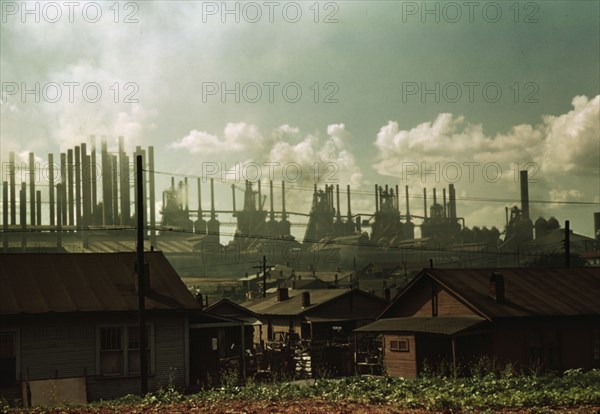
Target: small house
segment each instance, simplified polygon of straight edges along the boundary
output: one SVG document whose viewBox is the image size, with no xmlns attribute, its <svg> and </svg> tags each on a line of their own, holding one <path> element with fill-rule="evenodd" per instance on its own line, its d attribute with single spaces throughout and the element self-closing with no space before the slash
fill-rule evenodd
<svg viewBox="0 0 600 414">
<path fill-rule="evenodd" d="M 508 362 L 524 367 L 533 365 L 538 367 L 557 370 L 600 367 L 600 268 L 516 268 L 494 269 L 425 269 L 396 297 L 375 322 L 355 330 L 357 335 L 379 334 L 382 338 L 384 365 L 390 375 L 413 378 L 429 364 L 435 365 L 445 361 L 455 369 L 458 363 L 466 364 L 482 356 L 490 357 L 502 363 Z"/>
<path fill-rule="evenodd" d="M 148 357 L 148 388 L 151 392 L 168 385 L 183 389 L 190 384 L 190 357 L 200 353 L 204 342 L 212 341 L 203 337 L 196 341 L 190 340 L 191 325 L 221 323 L 226 319 L 205 314 L 161 251 L 145 252 L 148 274 L 145 303 L 147 348 L 140 351 L 136 254 L 128 253 L 0 254 L 0 396 L 11 402 L 18 399 L 35 404 L 61 400 L 82 402 L 113 398 L 140 391 L 140 352 L 146 352 Z M 61 395 L 70 392 L 78 395 Z"/>
</svg>

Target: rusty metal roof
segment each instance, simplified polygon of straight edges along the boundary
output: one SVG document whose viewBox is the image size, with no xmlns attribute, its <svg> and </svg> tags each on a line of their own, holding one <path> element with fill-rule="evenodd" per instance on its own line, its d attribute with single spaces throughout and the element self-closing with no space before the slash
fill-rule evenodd
<svg viewBox="0 0 600 414">
<path fill-rule="evenodd" d="M 538 316 L 600 315 L 600 268 L 583 267 L 581 268 L 512 268 L 490 269 L 425 269 L 417 279 L 426 275 L 430 276 L 462 300 L 490 318 L 509 317 Z M 502 273 L 505 285 L 505 301 L 499 304 L 489 296 L 489 280 L 493 271 Z M 401 300 L 404 295 L 400 295 L 396 300 Z"/>
<path fill-rule="evenodd" d="M 320 321 L 374 319 L 380 314 L 385 304 L 385 300 L 371 294 L 358 289 L 336 288 L 338 289 L 331 289 L 288 290 L 289 299 L 279 302 L 278 303 L 276 295 L 270 296 L 256 300 L 243 303 L 242 305 L 258 315 L 304 316 L 321 317 Z M 360 295 L 370 300 L 371 305 L 362 305 L 359 307 L 352 307 L 349 300 L 347 304 L 347 308 L 341 307 L 333 311 L 329 310 L 321 312 L 321 305 L 332 302 L 348 295 Z M 306 307 L 302 307 L 302 292 L 310 292 L 310 305 Z"/>
<path fill-rule="evenodd" d="M 381 319 L 363 327 L 356 329 L 355 332 L 412 332 L 436 334 L 447 335 L 453 335 L 486 323 L 486 319 L 475 316 L 459 316 L 457 317 L 406 317 Z"/>
<path fill-rule="evenodd" d="M 138 300 L 136 288 L 137 278 L 134 269 L 136 255 L 133 251 L 123 253 L 84 253 L 62 254 L 58 253 L 4 254 L 0 255 L 0 315 L 31 314 L 58 312 L 127 311 L 137 310 Z M 162 252 L 145 252 L 145 260 L 149 263 L 150 275 L 150 286 L 146 300 L 147 310 L 198 309 L 198 305 Z"/>
<path fill-rule="evenodd" d="M 350 289 L 314 289 L 308 290 L 310 293 L 310 306 L 306 307 L 302 307 L 302 296 L 303 290 L 296 290 L 288 289 L 289 298 L 280 302 L 277 301 L 276 295 L 248 302 L 242 303 L 242 306 L 259 315 L 299 315 L 310 309 L 312 309 L 319 305 L 332 300 L 350 292 Z"/>
</svg>

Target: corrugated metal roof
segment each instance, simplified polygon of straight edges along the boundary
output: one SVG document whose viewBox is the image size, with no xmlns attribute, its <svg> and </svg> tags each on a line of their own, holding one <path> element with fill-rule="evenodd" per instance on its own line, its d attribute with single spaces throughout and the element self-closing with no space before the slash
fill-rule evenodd
<svg viewBox="0 0 600 414">
<path fill-rule="evenodd" d="M 62 254 L 58 253 L 0 254 L 0 315 L 27 314 L 35 314 L 51 312 L 81 312 L 137 310 L 138 300 L 135 286 L 137 277 L 133 271 L 137 256 L 133 251 L 124 253 L 86 253 Z M 146 301 L 146 309 L 199 309 L 198 305 L 162 252 L 145 252 L 145 260 L 149 263 L 150 275 L 150 287 Z"/>
<path fill-rule="evenodd" d="M 278 303 L 276 295 L 269 297 L 243 303 L 240 305 L 259 315 L 299 315 L 321 304 L 339 297 L 349 292 L 351 289 L 313 289 L 308 291 L 310 292 L 310 307 L 302 308 L 302 290 L 288 290 L 289 294 L 289 299 L 279 302 Z"/>
<path fill-rule="evenodd" d="M 381 319 L 363 327 L 356 329 L 355 332 L 413 332 L 437 334 L 448 335 L 453 335 L 486 322 L 484 318 L 473 316 L 462 316 L 458 317 L 411 317 L 391 318 Z"/>
<path fill-rule="evenodd" d="M 484 314 L 492 318 L 502 317 L 537 316 L 600 315 L 600 268 L 586 267 L 582 268 L 513 268 L 491 269 L 425 269 L 422 274 L 429 275 Z M 489 296 L 489 280 L 492 272 L 500 272 L 504 276 L 505 290 L 505 301 L 499 304 Z M 396 300 L 402 300 L 402 295 Z"/>
</svg>

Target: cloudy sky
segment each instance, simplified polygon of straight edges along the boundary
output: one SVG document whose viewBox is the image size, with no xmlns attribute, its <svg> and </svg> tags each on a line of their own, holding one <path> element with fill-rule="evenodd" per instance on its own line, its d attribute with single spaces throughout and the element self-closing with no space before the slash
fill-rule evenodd
<svg viewBox="0 0 600 414">
<path fill-rule="evenodd" d="M 285 181 L 290 190 L 288 210 L 307 212 L 313 181 L 353 185 L 353 212 L 373 212 L 373 184 L 410 186 L 412 213 L 422 214 L 422 187 L 441 189 L 451 182 L 457 187 L 459 213 L 472 225 L 504 225 L 504 206 L 516 204 L 520 191 L 514 173 L 524 167 L 532 172 L 531 200 L 561 202 L 532 204 L 532 216 L 555 216 L 562 222 L 568 218 L 577 232 L 592 235 L 592 213 L 600 210 L 600 3 L 593 1 L 504 2 L 407 2 L 403 1 L 243 2 L 175 1 L 125 2 L 14 2 L 1 0 L 1 160 L 6 163 L 10 150 L 23 155 L 32 150 L 42 159 L 90 139 L 90 135 L 106 135 L 113 150 L 119 135 L 125 136 L 129 151 L 137 145 L 155 145 L 157 170 L 196 177 L 240 166 L 240 176 L 228 174 L 229 183 L 216 186 L 220 208 L 231 209 L 230 182 L 255 177 L 257 164 L 264 179 L 269 179 L 270 164 L 276 182 Z M 167 174 L 158 180 L 158 191 L 168 184 Z"/>
</svg>

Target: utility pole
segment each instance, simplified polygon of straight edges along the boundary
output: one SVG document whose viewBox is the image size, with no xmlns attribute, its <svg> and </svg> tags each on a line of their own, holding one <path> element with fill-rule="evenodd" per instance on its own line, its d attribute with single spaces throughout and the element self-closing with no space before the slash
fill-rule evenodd
<svg viewBox="0 0 600 414">
<path fill-rule="evenodd" d="M 143 172 L 142 155 L 136 155 L 137 179 L 137 203 L 136 207 L 137 211 L 137 261 L 138 285 L 139 327 L 140 369 L 141 391 L 141 395 L 146 395 L 148 391 L 148 371 L 147 356 L 146 352 L 147 346 L 145 308 L 145 273 L 144 248 L 144 209 Z"/>
<path fill-rule="evenodd" d="M 566 219 L 565 224 L 565 267 L 568 268 L 570 267 L 570 221 Z"/>
<path fill-rule="evenodd" d="M 271 270 L 271 266 L 267 264 L 266 256 L 264 254 L 263 256 L 262 265 L 252 267 L 255 268 L 262 269 L 263 273 L 263 298 L 265 298 L 267 289 L 266 276 L 267 269 Z"/>
</svg>

